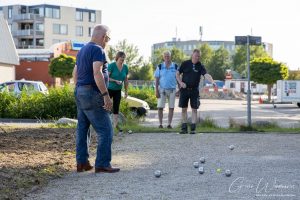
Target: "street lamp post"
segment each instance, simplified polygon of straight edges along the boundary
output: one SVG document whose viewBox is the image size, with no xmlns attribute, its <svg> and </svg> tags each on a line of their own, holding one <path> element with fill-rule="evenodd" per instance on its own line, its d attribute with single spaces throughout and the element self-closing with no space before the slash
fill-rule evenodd
<svg viewBox="0 0 300 200">
<path fill-rule="evenodd" d="M 250 127 L 252 123 L 251 122 L 251 91 L 250 74 L 250 41 L 249 41 L 250 39 L 248 34 L 247 39 L 247 65 L 248 77 L 248 81 L 247 98 L 247 117 L 248 127 Z"/>
<path fill-rule="evenodd" d="M 248 80 L 247 99 L 247 117 L 248 127 L 251 127 L 251 94 L 250 69 L 250 45 L 261 45 L 261 37 L 246 35 L 248 36 L 235 36 L 235 45 L 247 45 L 247 62 Z"/>
</svg>

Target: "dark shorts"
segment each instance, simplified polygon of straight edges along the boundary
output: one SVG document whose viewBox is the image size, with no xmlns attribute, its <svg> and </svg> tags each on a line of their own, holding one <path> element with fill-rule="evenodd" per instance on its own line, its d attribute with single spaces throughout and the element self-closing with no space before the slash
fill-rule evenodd
<svg viewBox="0 0 300 200">
<path fill-rule="evenodd" d="M 120 103 L 121 99 L 121 90 L 112 90 L 108 89 L 109 95 L 111 99 L 112 97 L 113 103 L 113 114 L 118 114 L 119 112 Z"/>
<path fill-rule="evenodd" d="M 179 107 L 183 108 L 187 108 L 189 100 L 190 100 L 190 105 L 192 109 L 198 109 L 200 105 L 199 91 L 198 88 L 187 88 L 183 89 L 180 89 L 179 106 Z"/>
</svg>

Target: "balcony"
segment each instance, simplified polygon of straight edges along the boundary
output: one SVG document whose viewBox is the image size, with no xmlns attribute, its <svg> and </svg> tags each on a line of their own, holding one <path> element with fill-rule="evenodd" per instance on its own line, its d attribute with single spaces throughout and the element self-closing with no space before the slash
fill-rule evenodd
<svg viewBox="0 0 300 200">
<path fill-rule="evenodd" d="M 40 38 L 40 37 L 44 37 L 44 31 L 40 31 L 36 30 L 36 31 L 32 29 L 23 29 L 25 30 L 21 30 L 13 31 L 12 33 L 13 37 L 22 37 L 33 38 L 35 34 L 35 37 Z"/>
<path fill-rule="evenodd" d="M 16 46 L 18 47 L 16 48 L 21 49 L 44 49 L 44 46 L 36 45 L 36 46 L 28 44 L 21 44 Z"/>
<path fill-rule="evenodd" d="M 13 21 L 16 22 L 29 22 L 40 21 L 44 21 L 44 17 L 36 14 L 28 13 L 24 13 L 26 14 L 22 14 L 14 15 L 13 17 Z"/>
</svg>

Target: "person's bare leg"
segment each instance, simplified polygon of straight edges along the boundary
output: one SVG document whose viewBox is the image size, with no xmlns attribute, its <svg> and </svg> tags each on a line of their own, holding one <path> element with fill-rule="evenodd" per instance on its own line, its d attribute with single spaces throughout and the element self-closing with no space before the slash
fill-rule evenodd
<svg viewBox="0 0 300 200">
<path fill-rule="evenodd" d="M 113 117 L 113 127 L 116 128 L 118 124 L 118 114 L 114 114 Z"/>
<path fill-rule="evenodd" d="M 171 129 L 172 118 L 173 119 L 174 108 L 169 108 L 168 119 L 168 124 Z"/>
<path fill-rule="evenodd" d="M 158 112 L 159 122 L 162 127 L 163 112 L 163 108 L 158 108 Z"/>
<path fill-rule="evenodd" d="M 197 109 L 192 109 L 192 117 L 191 130 L 190 134 L 195 134 L 197 119 Z"/>
<path fill-rule="evenodd" d="M 196 124 L 197 120 L 197 109 L 192 109 L 192 124 Z"/>
<path fill-rule="evenodd" d="M 182 108 L 182 123 L 181 130 L 180 134 L 186 134 L 187 132 L 187 108 Z"/>
<path fill-rule="evenodd" d="M 182 108 L 182 123 L 187 123 L 187 108 Z"/>
</svg>

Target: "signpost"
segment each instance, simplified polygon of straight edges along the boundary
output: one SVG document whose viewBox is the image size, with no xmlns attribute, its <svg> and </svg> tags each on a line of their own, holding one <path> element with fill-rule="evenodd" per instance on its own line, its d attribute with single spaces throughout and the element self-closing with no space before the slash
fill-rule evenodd
<svg viewBox="0 0 300 200">
<path fill-rule="evenodd" d="M 247 99 L 247 117 L 248 127 L 251 127 L 251 92 L 250 73 L 250 45 L 261 45 L 261 37 L 256 36 L 252 36 L 246 35 L 248 36 L 235 36 L 235 45 L 247 45 L 247 62 L 248 80 Z"/>
</svg>

